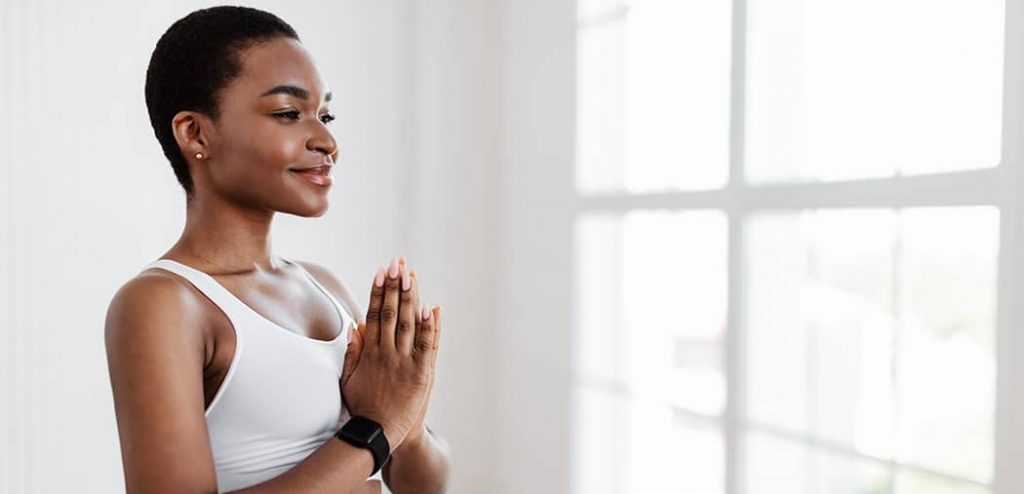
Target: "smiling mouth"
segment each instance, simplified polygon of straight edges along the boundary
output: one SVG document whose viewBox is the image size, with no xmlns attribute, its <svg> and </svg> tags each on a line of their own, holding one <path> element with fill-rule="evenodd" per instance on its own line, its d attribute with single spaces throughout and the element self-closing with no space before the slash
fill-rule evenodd
<svg viewBox="0 0 1024 494">
<path fill-rule="evenodd" d="M 290 171 L 300 176 L 306 180 L 316 185 L 323 186 L 329 186 L 333 184 L 333 180 L 331 173 L 333 167 L 328 165 L 299 169 L 290 169 Z"/>
<path fill-rule="evenodd" d="M 310 167 L 302 168 L 293 168 L 288 170 L 298 173 L 315 173 L 323 175 L 330 175 L 334 165 L 321 165 L 319 166 Z"/>
</svg>

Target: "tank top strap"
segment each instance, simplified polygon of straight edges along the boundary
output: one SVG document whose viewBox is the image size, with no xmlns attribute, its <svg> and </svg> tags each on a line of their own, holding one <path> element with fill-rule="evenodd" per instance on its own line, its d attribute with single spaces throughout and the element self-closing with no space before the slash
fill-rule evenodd
<svg viewBox="0 0 1024 494">
<path fill-rule="evenodd" d="M 306 269 L 299 263 L 283 258 L 279 258 L 283 261 L 296 267 L 306 275 L 311 281 L 322 293 L 328 297 L 342 317 L 342 331 L 347 331 L 349 326 L 356 324 L 354 317 L 344 305 L 340 303 L 334 295 L 328 290 Z"/>
<path fill-rule="evenodd" d="M 186 279 L 224 312 L 235 323 L 240 316 L 248 316 L 249 312 L 247 307 L 233 294 L 211 276 L 202 271 L 177 261 L 169 259 L 158 259 L 145 266 L 142 271 L 156 267 L 172 272 Z"/>
</svg>

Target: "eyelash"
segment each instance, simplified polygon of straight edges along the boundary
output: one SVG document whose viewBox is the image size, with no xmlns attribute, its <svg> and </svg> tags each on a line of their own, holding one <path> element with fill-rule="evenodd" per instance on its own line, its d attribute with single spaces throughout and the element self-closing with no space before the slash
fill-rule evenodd
<svg viewBox="0 0 1024 494">
<path fill-rule="evenodd" d="M 300 112 L 292 110 L 293 111 L 289 111 L 276 113 L 273 115 L 280 117 L 284 117 L 290 120 L 298 120 Z M 326 113 L 321 116 L 321 120 L 324 124 L 328 124 L 336 119 L 335 115 L 331 113 Z"/>
</svg>

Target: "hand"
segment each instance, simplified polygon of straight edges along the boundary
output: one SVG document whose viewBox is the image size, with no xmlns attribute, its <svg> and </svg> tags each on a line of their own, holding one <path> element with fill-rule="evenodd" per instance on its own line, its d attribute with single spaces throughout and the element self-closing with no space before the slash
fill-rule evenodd
<svg viewBox="0 0 1024 494">
<path fill-rule="evenodd" d="M 401 445 L 410 444 L 415 444 L 422 440 L 425 432 L 425 418 L 428 407 L 431 394 L 435 380 L 436 360 L 438 352 L 438 347 L 441 328 L 441 309 L 440 305 L 436 305 L 431 309 L 431 317 L 433 318 L 435 326 L 434 355 L 434 361 L 431 367 L 431 373 L 427 393 L 415 423 Z M 416 276 L 415 270 L 411 270 L 410 275 L 414 280 Z M 404 262 L 404 258 L 400 261 Z"/>
<path fill-rule="evenodd" d="M 403 441 L 400 445 L 392 445 L 392 451 L 396 451 L 401 445 L 414 444 L 422 440 L 425 432 L 425 418 L 434 382 L 436 363 L 441 325 L 441 305 L 436 305 L 430 309 L 430 316 L 435 322 L 434 358 L 427 393 L 416 420 Z M 364 336 L 356 330 L 352 334 L 352 339 L 345 358 L 345 370 L 342 377 L 342 387 L 351 374 L 351 370 L 357 365 Z M 416 286 L 415 294 L 416 300 L 413 306 L 420 306 L 416 273 L 415 269 L 409 269 L 409 276 Z M 405 265 L 404 257 L 399 257 L 399 269 L 404 271 Z"/>
<path fill-rule="evenodd" d="M 435 316 L 425 307 L 417 311 L 418 288 L 414 279 L 406 272 L 404 264 L 394 259 L 386 272 L 381 268 L 374 279 L 366 318 L 359 323 L 350 341 L 340 382 L 343 397 L 352 416 L 361 415 L 381 423 L 393 451 L 401 443 L 417 421 L 430 387 L 435 360 L 436 334 Z"/>
</svg>

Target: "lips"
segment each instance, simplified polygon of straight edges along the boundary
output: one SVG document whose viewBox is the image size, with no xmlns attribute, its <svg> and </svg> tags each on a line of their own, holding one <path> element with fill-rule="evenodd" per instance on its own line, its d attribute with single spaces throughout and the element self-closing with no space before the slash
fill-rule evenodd
<svg viewBox="0 0 1024 494">
<path fill-rule="evenodd" d="M 327 164 L 320 165 L 316 165 L 308 167 L 294 168 L 289 169 L 292 171 L 303 173 L 316 173 L 328 175 L 333 167 L 333 165 Z"/>
<path fill-rule="evenodd" d="M 333 178 L 330 176 L 333 165 L 316 165 L 316 166 L 288 169 L 291 171 L 302 177 L 311 183 L 322 186 L 329 186 L 333 184 Z"/>
</svg>

